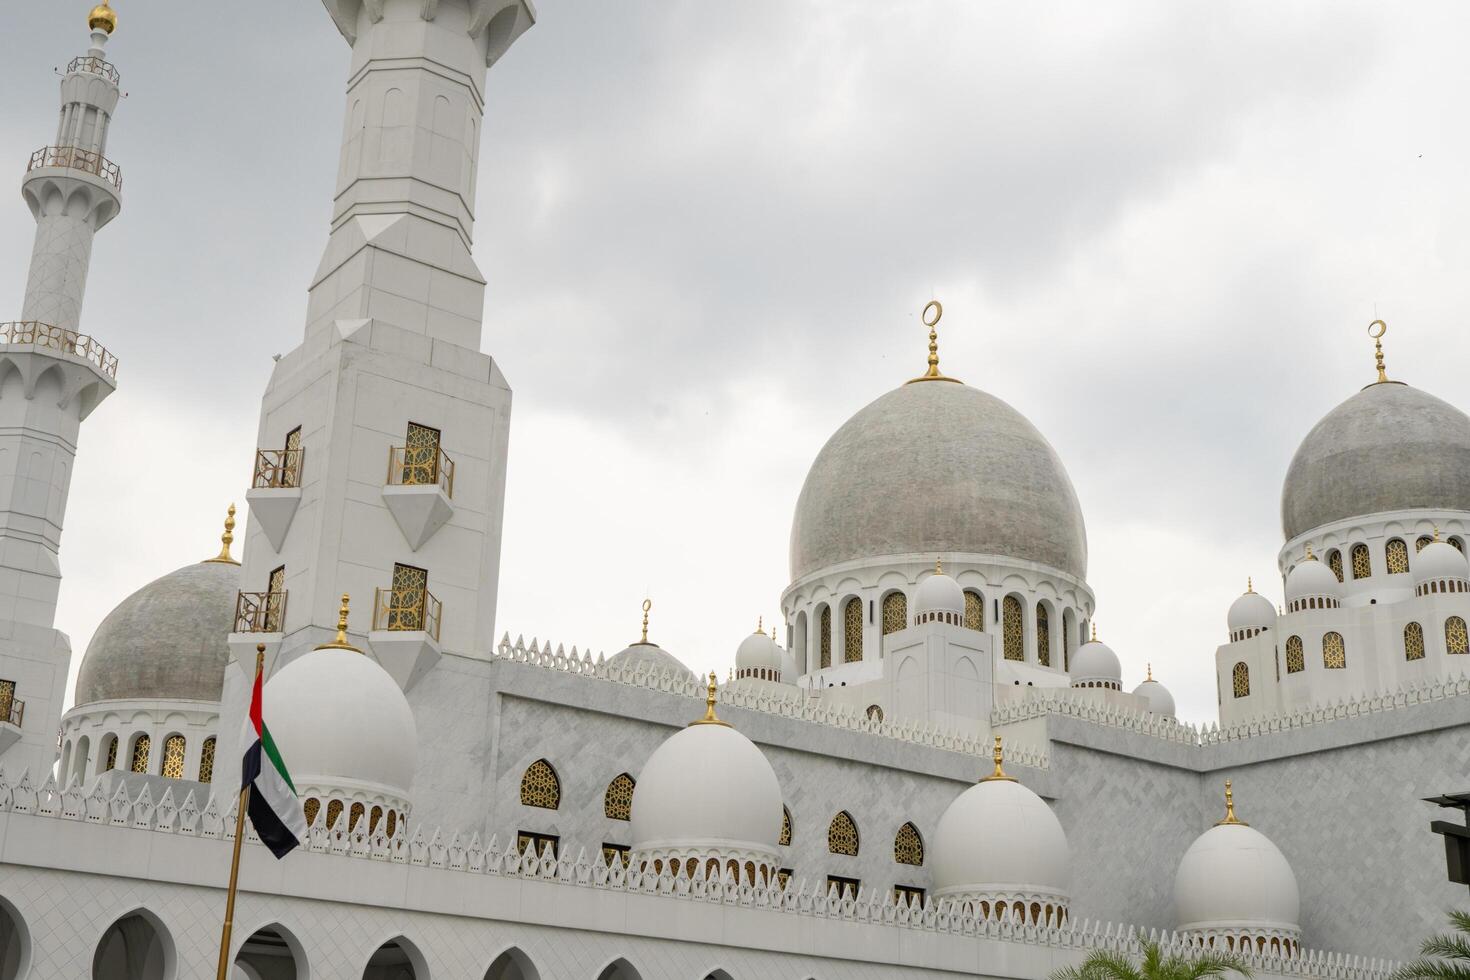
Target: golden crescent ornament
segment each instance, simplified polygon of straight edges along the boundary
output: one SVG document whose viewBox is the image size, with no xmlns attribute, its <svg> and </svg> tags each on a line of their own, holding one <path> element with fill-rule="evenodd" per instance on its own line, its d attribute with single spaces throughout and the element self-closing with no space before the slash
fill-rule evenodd
<svg viewBox="0 0 1470 980">
<path fill-rule="evenodd" d="M 1375 319 L 1368 327 L 1368 333 L 1370 338 L 1377 339 L 1381 338 L 1386 332 L 1387 327 L 1386 322 L 1380 319 Z"/>
<path fill-rule="evenodd" d="M 942 305 L 938 300 L 932 300 L 924 307 L 921 319 L 925 326 L 932 327 L 936 326 L 942 317 L 943 310 Z M 933 310 L 933 319 L 930 319 L 930 311 Z"/>
</svg>

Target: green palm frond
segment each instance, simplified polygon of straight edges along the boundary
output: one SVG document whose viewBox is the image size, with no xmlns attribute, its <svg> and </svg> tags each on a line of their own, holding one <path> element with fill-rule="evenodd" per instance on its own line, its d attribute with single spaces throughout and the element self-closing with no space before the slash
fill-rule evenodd
<svg viewBox="0 0 1470 980">
<path fill-rule="evenodd" d="M 1462 965 L 1439 960 L 1420 958 L 1402 966 L 1392 974 L 1390 980 L 1470 980 L 1470 966 Z"/>
<path fill-rule="evenodd" d="M 1052 974 L 1051 980 L 1221 980 L 1232 972 L 1248 978 L 1251 972 L 1242 959 L 1232 954 L 1204 949 L 1196 955 L 1175 955 L 1166 957 L 1158 943 L 1142 942 L 1142 963 L 1137 965 L 1131 957 L 1117 951 L 1099 950 L 1089 955 L 1079 967 L 1064 968 Z"/>
<path fill-rule="evenodd" d="M 1470 911 L 1451 910 L 1447 916 L 1454 933 L 1430 936 L 1421 943 L 1422 957 L 1402 966 L 1391 975 L 1390 980 L 1470 980 Z"/>
<path fill-rule="evenodd" d="M 1427 938 L 1421 945 L 1421 953 L 1428 957 L 1446 959 L 1470 961 L 1470 938 L 1462 935 L 1437 935 Z"/>
</svg>

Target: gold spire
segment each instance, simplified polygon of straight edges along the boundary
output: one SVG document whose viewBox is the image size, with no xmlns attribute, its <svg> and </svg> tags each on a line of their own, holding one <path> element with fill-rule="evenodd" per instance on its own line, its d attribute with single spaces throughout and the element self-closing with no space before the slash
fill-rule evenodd
<svg viewBox="0 0 1470 980">
<path fill-rule="evenodd" d="M 1433 541 L 1436 542 L 1440 541 L 1440 533 L 1437 525 L 1433 530 Z"/>
<path fill-rule="evenodd" d="M 349 602 L 349 594 L 342 593 L 336 635 L 332 641 L 318 645 L 315 649 L 340 649 L 358 653 L 362 651 L 348 642 L 347 633 Z"/>
<path fill-rule="evenodd" d="M 1305 560 L 1316 560 L 1315 556 L 1313 553 L 1310 543 L 1307 543 L 1305 551 Z"/>
<path fill-rule="evenodd" d="M 938 575 L 943 574 L 942 559 L 936 557 L 935 570 L 935 574 Z"/>
<path fill-rule="evenodd" d="M 1377 373 L 1377 383 L 1385 383 L 1389 381 L 1386 375 L 1381 338 L 1386 332 L 1387 327 L 1385 322 L 1381 320 L 1375 320 L 1368 326 L 1368 333 L 1375 341 L 1375 354 Z"/>
<path fill-rule="evenodd" d="M 763 616 L 758 615 L 758 627 L 756 631 L 757 634 L 764 635 L 763 624 Z M 772 636 L 774 636 L 774 627 Z"/>
<path fill-rule="evenodd" d="M 959 383 L 957 379 L 940 374 L 936 326 L 942 316 L 943 309 L 939 301 L 932 300 L 924 307 L 921 317 L 922 322 L 930 328 L 929 341 L 928 367 L 924 374 L 905 383 L 907 384 L 926 381 L 945 381 Z"/>
<path fill-rule="evenodd" d="M 235 517 L 236 509 L 235 504 L 231 503 L 228 508 L 227 515 L 224 525 L 224 531 L 221 537 L 222 546 L 219 554 L 205 562 L 239 564 L 230 553 L 233 540 L 233 531 L 236 525 Z"/>
<path fill-rule="evenodd" d="M 99 30 L 109 35 L 115 30 L 117 22 L 115 11 L 109 5 L 109 0 L 104 0 L 92 9 L 88 16 L 88 27 L 93 30 Z"/>
<path fill-rule="evenodd" d="M 652 604 L 650 598 L 645 598 L 642 604 L 643 617 L 642 618 L 642 631 L 640 643 L 644 644 L 648 644 L 648 635 L 649 613 Z"/>
<path fill-rule="evenodd" d="M 1227 779 L 1225 782 L 1225 791 L 1226 813 L 1224 818 L 1216 823 L 1215 826 L 1228 825 L 1248 826 L 1245 822 L 1238 819 L 1234 811 L 1233 798 L 1232 781 Z"/>
<path fill-rule="evenodd" d="M 708 676 L 706 706 L 706 714 L 703 718 L 690 723 L 688 727 L 699 725 L 717 725 L 730 727 L 727 723 L 717 717 L 715 711 L 717 696 L 717 676 L 712 670 Z"/>
<path fill-rule="evenodd" d="M 1095 622 L 1090 623 L 1091 631 L 1091 642 L 1097 642 L 1097 633 L 1096 626 Z"/>
<path fill-rule="evenodd" d="M 1146 681 L 1153 681 L 1151 666 L 1151 661 L 1147 665 L 1147 672 Z"/>
<path fill-rule="evenodd" d="M 1253 594 L 1253 585 L 1252 578 L 1248 575 L 1248 583 L 1246 593 L 1249 594 Z"/>
<path fill-rule="evenodd" d="M 994 770 L 992 774 L 982 778 L 979 782 L 998 781 L 1017 781 L 1004 772 L 1002 764 L 1003 760 L 1002 738 L 998 734 L 994 738 L 994 745 L 992 753 L 992 757 L 994 764 Z"/>
</svg>

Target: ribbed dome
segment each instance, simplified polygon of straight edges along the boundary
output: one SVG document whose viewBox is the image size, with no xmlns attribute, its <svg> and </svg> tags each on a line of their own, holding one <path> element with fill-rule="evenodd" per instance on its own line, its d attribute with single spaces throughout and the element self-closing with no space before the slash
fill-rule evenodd
<svg viewBox="0 0 1470 980">
<path fill-rule="evenodd" d="M 1470 417 L 1438 398 L 1405 384 L 1372 384 L 1330 411 L 1306 436 L 1288 468 L 1282 495 L 1282 527 L 1287 541 L 1328 523 L 1381 512 L 1415 509 L 1470 512 Z"/>
<path fill-rule="evenodd" d="M 94 632 L 78 673 L 75 702 L 78 706 L 105 700 L 128 699 L 179 699 L 219 702 L 221 695 L 224 672 L 229 656 L 227 637 L 232 630 L 236 597 L 239 586 L 239 565 L 208 561 L 182 567 L 142 587 L 117 605 Z"/>
<path fill-rule="evenodd" d="M 837 563 L 888 555 L 937 554 L 989 555 L 1040 563 L 1083 579 L 1087 562 L 1086 536 L 1080 504 L 1060 459 L 1039 431 L 1023 416 L 998 398 L 963 384 L 938 381 L 905 385 L 880 397 L 852 417 L 828 440 L 810 469 L 797 504 L 791 534 L 790 561 L 792 580 Z"/>
<path fill-rule="evenodd" d="M 650 642 L 637 642 L 608 658 L 607 664 L 620 666 L 625 670 L 636 671 L 641 664 L 655 677 L 661 677 L 665 671 L 669 671 L 678 679 L 692 679 L 696 676 L 689 668 L 670 653 Z"/>
</svg>

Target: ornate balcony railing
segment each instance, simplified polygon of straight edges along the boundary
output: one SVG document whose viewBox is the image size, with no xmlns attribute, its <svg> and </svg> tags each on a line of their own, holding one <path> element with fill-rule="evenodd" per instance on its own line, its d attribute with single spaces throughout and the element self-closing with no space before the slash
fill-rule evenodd
<svg viewBox="0 0 1470 980">
<path fill-rule="evenodd" d="M 288 593 L 284 590 L 279 592 L 238 593 L 233 633 L 282 633 Z"/>
<path fill-rule="evenodd" d="M 83 359 L 97 367 L 106 375 L 116 378 L 119 360 L 95 340 L 89 336 L 38 321 L 13 321 L 0 324 L 0 345 L 19 345 L 28 344 L 57 350 Z"/>
<path fill-rule="evenodd" d="M 110 63 L 100 58 L 92 56 L 80 56 L 72 60 L 68 65 L 67 73 L 86 72 L 95 74 L 105 77 L 115 85 L 120 82 L 120 77 L 115 67 Z"/>
<path fill-rule="evenodd" d="M 415 486 L 428 486 L 437 485 L 452 499 L 455 463 L 441 448 L 427 451 L 414 447 L 390 447 L 386 482 L 390 485 Z"/>
<path fill-rule="evenodd" d="M 7 680 L 0 680 L 0 723 L 6 723 L 22 728 L 25 702 L 15 698 L 16 682 Z"/>
<path fill-rule="evenodd" d="M 78 170 L 93 174 L 121 189 L 121 176 L 119 166 L 108 160 L 99 153 L 71 146 L 51 146 L 35 151 L 31 156 L 27 171 L 43 167 L 58 167 Z"/>
<path fill-rule="evenodd" d="M 391 588 L 376 588 L 375 593 L 373 631 L 425 631 L 437 642 L 439 638 L 442 609 L 442 603 L 426 590 L 419 589 L 405 590 L 395 590 Z"/>
<path fill-rule="evenodd" d="M 282 449 L 278 450 L 257 450 L 252 488 L 261 489 L 299 488 L 305 449 Z"/>
</svg>

